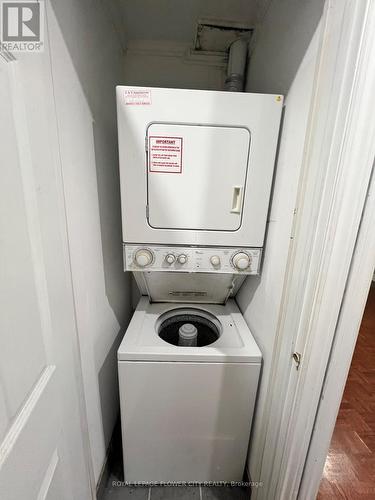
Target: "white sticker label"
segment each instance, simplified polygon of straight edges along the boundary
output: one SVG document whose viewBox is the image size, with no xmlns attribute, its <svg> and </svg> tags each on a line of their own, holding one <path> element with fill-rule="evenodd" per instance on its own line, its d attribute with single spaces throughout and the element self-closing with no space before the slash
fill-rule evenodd
<svg viewBox="0 0 375 500">
<path fill-rule="evenodd" d="M 151 96 L 151 90 L 143 89 L 126 89 L 124 94 L 125 98 L 125 104 L 128 105 L 149 105 L 152 103 Z"/>
<path fill-rule="evenodd" d="M 182 137 L 149 136 L 149 172 L 170 173 L 182 173 L 182 145 L 183 141 Z"/>
</svg>

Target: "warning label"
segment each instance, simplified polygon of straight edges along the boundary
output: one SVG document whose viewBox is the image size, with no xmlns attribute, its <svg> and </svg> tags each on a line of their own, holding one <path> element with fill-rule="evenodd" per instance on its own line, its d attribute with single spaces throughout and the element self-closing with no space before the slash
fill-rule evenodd
<svg viewBox="0 0 375 500">
<path fill-rule="evenodd" d="M 150 105 L 152 101 L 151 100 L 151 90 L 143 89 L 126 89 L 124 94 L 125 98 L 125 104 L 128 105 Z"/>
<path fill-rule="evenodd" d="M 182 137 L 172 137 L 150 136 L 149 139 L 149 172 L 170 173 L 182 173 L 182 145 L 183 141 Z"/>
</svg>

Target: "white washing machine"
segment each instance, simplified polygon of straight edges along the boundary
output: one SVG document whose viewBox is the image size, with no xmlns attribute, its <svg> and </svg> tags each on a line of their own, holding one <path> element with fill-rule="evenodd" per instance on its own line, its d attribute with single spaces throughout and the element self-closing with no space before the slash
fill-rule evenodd
<svg viewBox="0 0 375 500">
<path fill-rule="evenodd" d="M 130 87 L 118 86 L 117 98 L 124 263 L 124 269 L 133 273 L 142 296 L 118 352 L 118 357 L 125 480 L 130 482 L 209 481 L 241 481 L 244 470 L 261 364 L 261 354 L 233 298 L 246 276 L 259 274 L 283 98 L 277 95 Z"/>
<path fill-rule="evenodd" d="M 230 298 L 225 305 L 180 303 L 150 303 L 147 297 L 142 297 L 118 351 L 118 357 L 125 480 L 130 482 L 209 481 L 241 481 L 243 476 L 261 363 L 261 354 L 234 300 Z M 187 324 L 197 329 L 197 347 L 178 345 L 180 328 Z"/>
</svg>

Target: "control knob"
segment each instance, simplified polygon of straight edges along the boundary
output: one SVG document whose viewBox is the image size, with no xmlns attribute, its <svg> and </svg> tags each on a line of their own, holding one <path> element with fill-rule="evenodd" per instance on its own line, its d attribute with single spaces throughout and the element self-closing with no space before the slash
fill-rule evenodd
<svg viewBox="0 0 375 500">
<path fill-rule="evenodd" d="M 213 255 L 212 257 L 211 255 L 210 261 L 212 265 L 212 266 L 217 267 L 220 265 L 221 261 L 219 256 L 215 255 Z"/>
<path fill-rule="evenodd" d="M 171 254 L 167 254 L 165 257 L 165 262 L 170 265 L 174 263 L 176 259 L 175 255 Z"/>
<path fill-rule="evenodd" d="M 143 268 L 149 266 L 153 261 L 153 256 L 152 251 L 146 248 L 142 248 L 138 250 L 137 250 L 135 254 L 134 260 L 138 266 Z"/>
<path fill-rule="evenodd" d="M 183 254 L 180 254 L 177 258 L 178 263 L 182 264 L 182 265 L 186 263 L 188 259 L 187 255 Z"/>
<path fill-rule="evenodd" d="M 245 270 L 250 266 L 251 260 L 250 256 L 244 252 L 237 252 L 232 258 L 232 262 L 234 267 L 238 270 Z"/>
</svg>

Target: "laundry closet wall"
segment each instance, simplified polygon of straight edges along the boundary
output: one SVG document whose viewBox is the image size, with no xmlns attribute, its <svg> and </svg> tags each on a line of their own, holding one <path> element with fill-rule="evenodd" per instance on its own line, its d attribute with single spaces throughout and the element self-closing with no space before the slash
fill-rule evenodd
<svg viewBox="0 0 375 500">
<path fill-rule="evenodd" d="M 207 55 L 198 57 L 190 55 L 191 43 L 164 41 L 132 40 L 128 42 L 124 62 L 124 84 L 129 85 L 151 86 L 173 88 L 183 88 L 213 90 L 223 90 L 227 67 L 225 57 Z"/>
<path fill-rule="evenodd" d="M 130 299 L 129 276 L 123 272 L 115 98 L 115 85 L 122 81 L 123 53 L 120 42 L 104 8 L 104 3 L 87 0 L 51 0 L 47 4 L 49 34 L 51 46 L 51 58 L 66 207 L 66 212 L 76 316 L 79 337 L 90 442 L 95 481 L 99 478 L 118 411 L 118 393 L 116 351 L 130 317 Z"/>
<path fill-rule="evenodd" d="M 115 0 L 109 0 L 113 9 L 113 18 L 119 32 L 125 32 L 127 36 L 126 53 L 124 64 L 125 70 L 125 85 L 133 85 L 218 90 L 222 90 L 225 78 L 226 63 L 220 55 L 196 54 L 192 52 L 198 21 L 204 19 L 228 20 L 253 24 L 258 10 L 258 2 L 250 2 L 246 0 L 193 0 L 176 2 L 172 0 L 157 1 L 153 0 L 140 0 L 136 2 L 120 1 L 122 9 L 114 8 Z"/>
<path fill-rule="evenodd" d="M 298 185 L 303 159 L 305 141 L 308 130 L 308 122 L 319 43 L 320 28 L 319 21 L 323 12 L 324 0 L 310 0 L 302 2 L 295 0 L 278 0 L 271 3 L 266 15 L 256 32 L 254 50 L 251 55 L 247 78 L 247 92 L 281 93 L 286 96 L 283 122 L 267 231 L 264 259 L 261 276 L 257 277 L 248 277 L 236 297 L 239 306 L 263 354 L 263 365 L 253 429 L 253 439 L 250 453 L 249 470 L 253 480 L 259 480 L 257 467 L 262 448 L 262 440 L 267 417 L 265 403 L 273 382 L 270 378 L 278 325 L 281 309 L 284 280 L 286 275 L 289 248 L 297 196 Z"/>
</svg>

